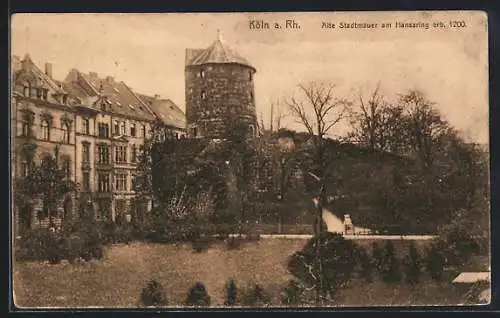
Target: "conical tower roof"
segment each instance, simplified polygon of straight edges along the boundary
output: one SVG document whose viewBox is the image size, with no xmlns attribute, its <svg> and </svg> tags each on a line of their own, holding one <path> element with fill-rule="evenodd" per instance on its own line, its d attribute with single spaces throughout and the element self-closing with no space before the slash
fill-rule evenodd
<svg viewBox="0 0 500 318">
<path fill-rule="evenodd" d="M 189 65 L 218 64 L 238 64 L 246 66 L 255 69 L 246 59 L 241 56 L 235 51 L 228 47 L 222 40 L 219 35 L 217 40 L 211 44 L 208 48 L 202 51 L 189 62 Z"/>
</svg>

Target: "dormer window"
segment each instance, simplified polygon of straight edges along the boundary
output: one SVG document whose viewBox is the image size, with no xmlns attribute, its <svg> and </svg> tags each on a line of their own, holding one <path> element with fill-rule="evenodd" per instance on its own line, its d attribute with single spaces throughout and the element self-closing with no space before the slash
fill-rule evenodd
<svg viewBox="0 0 500 318">
<path fill-rule="evenodd" d="M 201 93 L 201 98 L 202 100 L 206 99 L 206 93 L 207 92 L 203 91 Z"/>
<path fill-rule="evenodd" d="M 48 95 L 48 91 L 47 89 L 43 89 L 42 92 L 42 98 L 43 100 L 47 100 Z"/>
<path fill-rule="evenodd" d="M 36 91 L 36 95 L 38 99 L 41 99 L 42 97 L 42 88 L 37 88 Z"/>
<path fill-rule="evenodd" d="M 25 97 L 29 97 L 30 95 L 30 87 L 28 86 L 24 86 L 23 94 Z"/>
<path fill-rule="evenodd" d="M 63 95 L 62 99 L 62 103 L 65 104 L 67 103 L 67 98 L 68 96 L 67 95 Z"/>
</svg>

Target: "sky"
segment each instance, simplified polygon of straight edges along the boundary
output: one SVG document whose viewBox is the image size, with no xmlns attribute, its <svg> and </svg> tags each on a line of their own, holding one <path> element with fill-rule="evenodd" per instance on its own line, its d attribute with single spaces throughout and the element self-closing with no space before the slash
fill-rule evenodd
<svg viewBox="0 0 500 318">
<path fill-rule="evenodd" d="M 410 89 L 420 89 L 451 124 L 460 130 L 467 139 L 483 143 L 488 143 L 488 64 L 486 15 L 479 12 L 438 13 L 434 12 L 415 13 L 405 12 L 332 12 L 328 13 L 262 13 L 140 14 L 17 14 L 12 19 L 11 48 L 12 54 L 22 57 L 27 53 L 42 70 L 45 62 L 53 63 L 53 77 L 64 80 L 71 67 L 84 72 L 97 72 L 100 77 L 113 76 L 119 81 L 123 81 L 136 92 L 170 98 L 184 110 L 184 60 L 186 48 L 206 48 L 217 39 L 218 29 L 225 44 L 247 59 L 257 70 L 255 77 L 255 93 L 257 113 L 267 125 L 270 117 L 270 103 L 278 100 L 285 101 L 293 96 L 298 96 L 298 86 L 312 81 L 336 85 L 337 96 L 356 102 L 360 94 L 366 98 L 380 82 L 381 93 L 389 100 Z M 429 22 L 442 21 L 447 25 L 450 20 L 465 21 L 467 28 L 394 29 L 395 22 Z M 393 23 L 392 29 L 339 29 L 341 22 Z M 263 20 L 270 23 L 271 29 L 249 29 L 251 20 Z M 285 19 L 293 20 L 300 25 L 300 29 L 284 29 Z M 300 130 L 291 116 L 284 120 L 285 126 Z M 345 133 L 347 126 L 341 123 L 332 134 L 339 135 Z M 337 29 L 321 29 L 322 22 L 336 23 Z M 273 29 L 275 21 L 283 25 L 281 29 Z"/>
</svg>

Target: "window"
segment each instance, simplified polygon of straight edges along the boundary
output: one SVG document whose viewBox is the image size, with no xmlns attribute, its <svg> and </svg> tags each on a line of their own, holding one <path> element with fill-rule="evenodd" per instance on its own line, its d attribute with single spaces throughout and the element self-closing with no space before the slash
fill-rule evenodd
<svg viewBox="0 0 500 318">
<path fill-rule="evenodd" d="M 125 122 L 121 122 L 120 129 L 121 127 L 120 131 L 120 135 L 126 135 L 126 124 Z"/>
<path fill-rule="evenodd" d="M 252 71 L 249 71 L 249 81 L 252 81 L 253 77 L 253 75 Z"/>
<path fill-rule="evenodd" d="M 105 123 L 99 123 L 98 125 L 99 133 L 99 137 L 103 137 L 108 138 L 109 136 L 109 125 Z"/>
<path fill-rule="evenodd" d="M 142 135 L 145 140 L 146 137 L 146 126 L 144 125 L 142 125 Z"/>
<path fill-rule="evenodd" d="M 43 100 L 47 100 L 48 95 L 48 91 L 47 89 L 43 89 L 42 94 L 42 98 Z"/>
<path fill-rule="evenodd" d="M 23 94 L 25 97 L 29 97 L 30 95 L 30 87 L 28 86 L 24 86 Z"/>
<path fill-rule="evenodd" d="M 204 99 L 202 100 L 206 99 L 206 93 L 207 92 L 203 91 L 201 93 L 201 99 Z"/>
<path fill-rule="evenodd" d="M 127 174 L 121 173 L 115 175 L 115 191 L 127 191 Z"/>
<path fill-rule="evenodd" d="M 252 100 L 254 99 L 253 92 L 250 92 L 249 97 L 250 95 L 250 101 L 254 101 Z"/>
<path fill-rule="evenodd" d="M 118 163 L 125 163 L 127 162 L 126 158 L 127 152 L 127 147 L 125 146 L 116 146 L 115 149 L 115 162 Z"/>
<path fill-rule="evenodd" d="M 42 97 L 42 88 L 37 88 L 36 91 L 36 95 L 38 99 L 41 99 Z"/>
<path fill-rule="evenodd" d="M 21 162 L 20 173 L 22 177 L 27 177 L 29 174 L 30 169 L 30 165 L 28 161 L 24 160 Z"/>
<path fill-rule="evenodd" d="M 107 145 L 99 145 L 98 148 L 98 163 L 101 164 L 108 164 L 110 163 L 109 154 L 109 146 Z"/>
<path fill-rule="evenodd" d="M 113 133 L 116 135 L 120 134 L 119 133 L 119 128 L 120 126 L 118 121 L 114 121 L 114 126 L 113 126 L 114 128 Z"/>
<path fill-rule="evenodd" d="M 109 174 L 103 173 L 99 173 L 98 176 L 98 192 L 109 192 L 110 190 L 109 178 Z"/>
<path fill-rule="evenodd" d="M 132 145 L 131 146 L 131 162 L 134 163 L 137 161 L 137 149 L 135 144 L 134 144 Z"/>
<path fill-rule="evenodd" d="M 205 77 L 205 71 L 204 70 L 200 70 L 200 74 L 199 72 L 201 78 L 204 79 Z"/>
<path fill-rule="evenodd" d="M 130 130 L 130 135 L 133 137 L 137 136 L 136 135 L 136 125 L 135 123 L 131 123 Z"/>
<path fill-rule="evenodd" d="M 82 183 L 83 191 L 90 191 L 90 176 L 89 172 L 84 172 L 83 174 L 83 178 Z"/>
<path fill-rule="evenodd" d="M 31 128 L 29 122 L 25 121 L 23 121 L 22 124 L 22 136 L 29 137 L 31 135 L 30 130 L 31 132 Z"/>
<path fill-rule="evenodd" d="M 88 143 L 83 143 L 82 146 L 82 163 L 86 165 L 89 165 L 90 161 L 90 144 Z"/>
<path fill-rule="evenodd" d="M 70 143 L 70 136 L 69 125 L 65 123 L 61 123 L 61 129 L 63 134 L 62 139 L 63 143 Z"/>
<path fill-rule="evenodd" d="M 43 119 L 41 123 L 42 140 L 50 140 L 50 128 L 49 123 L 47 120 Z"/>
<path fill-rule="evenodd" d="M 63 95 L 62 99 L 62 103 L 65 104 L 67 103 L 68 96 L 67 95 Z"/>
<path fill-rule="evenodd" d="M 137 185 L 136 184 L 136 177 L 137 176 L 133 175 L 131 177 L 131 191 L 135 191 Z"/>
<path fill-rule="evenodd" d="M 71 175 L 71 160 L 68 158 L 64 158 L 66 159 L 63 159 L 62 167 L 66 178 L 69 179 Z"/>
<path fill-rule="evenodd" d="M 90 134 L 90 123 L 88 118 L 83 118 L 82 121 L 82 132 L 85 134 Z"/>
</svg>

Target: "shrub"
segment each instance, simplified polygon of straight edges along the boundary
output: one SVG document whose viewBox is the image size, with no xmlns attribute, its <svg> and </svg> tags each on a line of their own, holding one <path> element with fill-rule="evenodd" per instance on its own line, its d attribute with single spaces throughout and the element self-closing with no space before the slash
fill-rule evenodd
<svg viewBox="0 0 500 318">
<path fill-rule="evenodd" d="M 167 300 L 165 292 L 163 288 L 160 283 L 155 280 L 149 280 L 146 285 L 142 290 L 141 295 L 141 301 L 144 306 L 161 306 L 167 304 Z"/>
<path fill-rule="evenodd" d="M 400 263 L 396 256 L 395 248 L 393 243 L 391 241 L 387 241 L 385 248 L 384 254 L 382 260 L 382 278 L 384 282 L 388 283 L 392 283 L 399 282 L 401 279 L 400 267 Z"/>
<path fill-rule="evenodd" d="M 413 242 L 412 242 L 409 249 L 409 254 L 405 258 L 405 263 L 404 261 L 405 267 L 406 279 L 409 284 L 414 284 L 418 283 L 420 278 L 421 272 L 421 258 L 419 253 Z"/>
<path fill-rule="evenodd" d="M 244 305 L 248 306 L 257 307 L 263 307 L 269 305 L 270 299 L 264 292 L 263 288 L 258 284 L 255 284 L 253 288 L 248 292 L 246 294 L 244 298 Z"/>
<path fill-rule="evenodd" d="M 237 288 L 235 284 L 234 280 L 230 280 L 227 286 L 227 292 L 225 304 L 227 306 L 233 306 L 236 304 L 237 298 Z"/>
<path fill-rule="evenodd" d="M 289 306 L 297 305 L 301 303 L 302 290 L 298 283 L 294 280 L 290 280 L 288 284 L 284 289 L 282 295 L 282 303 Z"/>
<path fill-rule="evenodd" d="M 320 252 L 323 257 L 323 292 L 331 297 L 345 284 L 349 281 L 356 265 L 356 250 L 354 244 L 349 240 L 345 240 L 340 234 L 327 233 L 323 233 L 319 236 L 313 237 L 302 250 L 292 255 L 291 259 L 288 263 L 288 269 L 297 279 L 301 283 L 308 287 L 318 286 L 321 274 L 317 254 L 317 247 L 320 243 Z"/>
<path fill-rule="evenodd" d="M 442 246 L 439 244 L 432 244 L 430 248 L 427 251 L 427 262 L 426 267 L 432 279 L 439 282 L 442 278 L 446 261 L 445 257 L 442 250 Z"/>
<path fill-rule="evenodd" d="M 71 224 L 67 224 L 59 231 L 53 232 L 48 229 L 36 229 L 27 234 L 20 243 L 20 249 L 16 254 L 17 259 L 34 260 L 48 260 L 50 264 L 56 264 L 66 258 L 70 263 L 74 263 L 79 257 L 89 262 L 92 259 L 102 259 L 104 255 L 104 250 L 101 244 L 101 236 L 100 232 L 95 224 L 86 220 L 82 220 Z"/>
<path fill-rule="evenodd" d="M 251 242 L 256 242 L 260 240 L 261 238 L 259 233 L 249 233 L 251 232 L 247 233 L 246 237 L 246 241 Z"/>
<path fill-rule="evenodd" d="M 209 249 L 211 245 L 212 241 L 212 239 L 211 237 L 203 236 L 202 237 L 196 238 L 192 240 L 191 244 L 193 248 L 196 252 L 200 253 Z"/>
<path fill-rule="evenodd" d="M 229 250 L 237 249 L 241 246 L 243 242 L 242 238 L 238 237 L 231 236 L 233 237 L 229 237 L 226 241 L 228 251 Z"/>
<path fill-rule="evenodd" d="M 190 289 L 185 302 L 187 306 L 209 306 L 211 302 L 211 298 L 208 294 L 205 287 L 201 282 L 198 282 Z"/>
</svg>

